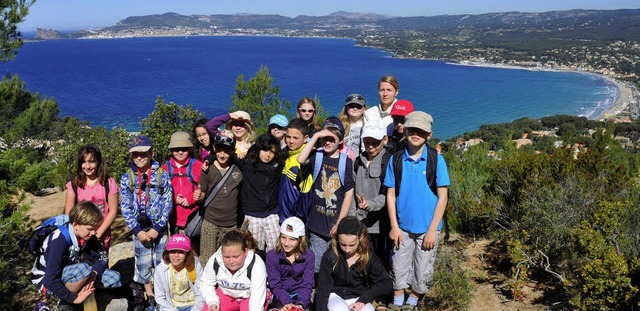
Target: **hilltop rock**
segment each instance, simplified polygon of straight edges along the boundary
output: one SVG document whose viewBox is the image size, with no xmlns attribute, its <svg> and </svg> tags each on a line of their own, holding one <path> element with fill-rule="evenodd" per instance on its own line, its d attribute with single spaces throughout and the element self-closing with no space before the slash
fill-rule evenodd
<svg viewBox="0 0 640 311">
<path fill-rule="evenodd" d="M 60 39 L 64 37 L 62 33 L 58 31 L 54 30 L 48 29 L 37 28 L 37 33 L 35 37 L 35 38 L 40 39 Z"/>
</svg>

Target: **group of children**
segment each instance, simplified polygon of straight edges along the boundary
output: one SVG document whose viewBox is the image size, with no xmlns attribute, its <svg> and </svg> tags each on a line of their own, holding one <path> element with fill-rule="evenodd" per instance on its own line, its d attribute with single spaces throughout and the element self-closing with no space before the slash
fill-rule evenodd
<svg viewBox="0 0 640 311">
<path fill-rule="evenodd" d="M 393 76 L 385 76 L 378 82 L 380 104 L 367 109 L 364 98 L 358 94 L 348 95 L 340 117 L 329 117 L 321 124 L 317 121 L 315 101 L 305 97 L 297 105 L 297 118 L 289 120 L 283 115 L 272 116 L 267 133 L 257 137 L 249 113 L 238 111 L 195 122 L 192 133 L 177 132 L 172 135 L 169 146 L 171 157 L 164 165 L 153 160 L 153 144 L 147 136 L 138 135 L 131 144 L 129 166 L 118 183 L 106 174 L 106 167 L 98 147 L 91 145 L 79 149 L 75 177 L 67 186 L 65 211 L 69 216 L 68 230 L 73 238 L 68 242 L 56 230 L 48 237 L 34 266 L 33 281 L 45 295 L 52 294 L 62 299 L 60 305 L 71 310 L 93 292 L 94 288 L 119 286 L 119 274 L 105 268 L 110 238 L 110 227 L 116 217 L 118 202 L 125 222 L 133 234 L 135 262 L 134 284 L 144 305 L 170 310 L 253 311 L 266 310 L 269 306 L 284 311 L 309 309 L 313 297 L 315 310 L 374 310 L 373 301 L 394 310 L 413 308 L 431 284 L 441 221 L 447 202 L 448 174 L 444 158 L 427 145 L 433 121 L 430 115 L 414 109 L 408 100 L 397 100 L 398 82 Z M 86 250 L 96 250 L 86 269 L 71 276 L 68 272 L 78 254 Z M 201 228 L 196 234 L 189 227 L 197 214 L 203 217 Z M 46 310 L 46 302 L 41 301 L 35 310 Z M 406 301 L 404 296 L 406 288 L 412 289 Z M 393 291 L 393 300 L 387 298 Z"/>
</svg>

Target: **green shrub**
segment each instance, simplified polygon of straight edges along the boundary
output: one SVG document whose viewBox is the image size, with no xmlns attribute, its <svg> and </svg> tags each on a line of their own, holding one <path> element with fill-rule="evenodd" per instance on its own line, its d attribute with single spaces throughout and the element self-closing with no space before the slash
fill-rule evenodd
<svg viewBox="0 0 640 311">
<path fill-rule="evenodd" d="M 461 268 L 461 260 L 455 252 L 456 251 L 446 247 L 440 247 L 438 251 L 434 277 L 435 284 L 431 292 L 435 301 L 440 307 L 449 308 L 456 310 L 469 310 L 476 289 L 469 272 Z"/>
<path fill-rule="evenodd" d="M 36 193 L 41 189 L 54 187 L 56 185 L 57 175 L 56 165 L 51 162 L 38 162 L 27 167 L 25 171 L 18 177 L 17 186 L 29 192 Z"/>
</svg>

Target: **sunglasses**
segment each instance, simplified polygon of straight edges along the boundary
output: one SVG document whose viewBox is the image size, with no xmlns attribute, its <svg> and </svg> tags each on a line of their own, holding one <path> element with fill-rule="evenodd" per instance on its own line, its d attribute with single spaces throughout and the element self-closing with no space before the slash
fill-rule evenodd
<svg viewBox="0 0 640 311">
<path fill-rule="evenodd" d="M 347 97 L 345 101 L 347 102 L 352 101 L 364 101 L 364 98 L 362 96 L 358 95 L 351 95 Z"/>
<path fill-rule="evenodd" d="M 366 145 L 370 145 L 374 147 L 376 147 L 380 145 L 382 141 L 383 140 L 377 140 L 374 139 L 370 140 L 363 140 L 363 144 L 366 146 Z"/>
<path fill-rule="evenodd" d="M 310 109 L 299 108 L 298 111 L 302 112 L 303 113 L 312 113 L 316 110 L 312 108 Z"/>
<path fill-rule="evenodd" d="M 139 157 L 141 158 L 145 158 L 149 156 L 149 153 L 147 152 L 132 152 L 132 156 L 134 159 Z"/>
<path fill-rule="evenodd" d="M 174 152 L 188 152 L 189 150 L 189 148 L 187 147 L 182 147 L 178 148 L 172 148 L 171 151 Z"/>
<path fill-rule="evenodd" d="M 278 129 L 276 130 L 284 131 L 285 129 L 285 128 L 275 124 L 271 124 L 273 125 L 269 125 L 269 130 Z"/>
<path fill-rule="evenodd" d="M 214 143 L 231 144 L 234 142 L 234 139 L 230 137 L 222 136 L 215 136 L 214 139 Z"/>
<path fill-rule="evenodd" d="M 364 106 L 356 103 L 351 103 L 345 106 L 347 107 L 345 108 L 350 109 L 356 109 L 360 110 L 364 108 Z"/>
</svg>

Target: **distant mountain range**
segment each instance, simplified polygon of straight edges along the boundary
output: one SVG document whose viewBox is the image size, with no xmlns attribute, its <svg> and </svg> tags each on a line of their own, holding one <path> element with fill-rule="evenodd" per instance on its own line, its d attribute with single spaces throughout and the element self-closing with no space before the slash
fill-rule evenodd
<svg viewBox="0 0 640 311">
<path fill-rule="evenodd" d="M 127 17 L 113 26 L 90 32 L 85 31 L 68 34 L 63 34 L 48 30 L 38 29 L 38 37 L 43 39 L 84 37 L 92 34 L 129 32 L 147 29 L 170 29 L 179 28 L 200 29 L 208 31 L 223 30 L 230 32 L 240 29 L 253 29 L 259 31 L 286 31 L 292 36 L 301 31 L 300 35 L 308 35 L 307 31 L 322 31 L 322 35 L 352 37 L 356 37 L 366 32 L 377 32 L 411 30 L 432 35 L 445 35 L 453 33 L 459 35 L 461 29 L 473 29 L 477 35 L 490 37 L 498 41 L 514 36 L 527 39 L 547 39 L 551 38 L 579 40 L 640 40 L 640 9 L 627 9 L 625 10 L 573 10 L 536 13 L 515 12 L 492 13 L 473 15 L 454 15 L 398 17 L 367 13 L 356 13 L 340 11 L 324 16 L 297 16 L 293 18 L 279 15 L 236 14 L 230 15 L 184 15 L 172 13 Z"/>
</svg>

